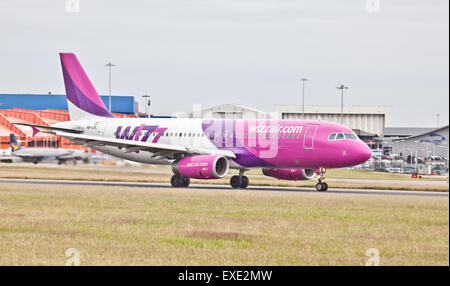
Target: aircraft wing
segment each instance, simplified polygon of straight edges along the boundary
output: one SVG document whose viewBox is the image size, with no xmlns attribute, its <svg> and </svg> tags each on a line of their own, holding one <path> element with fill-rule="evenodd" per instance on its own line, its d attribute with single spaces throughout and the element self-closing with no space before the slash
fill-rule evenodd
<svg viewBox="0 0 450 286">
<path fill-rule="evenodd" d="M 39 160 L 49 158 L 51 157 L 43 156 L 36 155 L 30 154 L 11 154 L 14 156 L 25 159 L 37 159 Z"/>
<path fill-rule="evenodd" d="M 221 155 L 230 158 L 236 158 L 236 155 L 231 150 L 222 150 L 206 148 L 193 148 L 185 146 L 176 146 L 167 144 L 135 141 L 120 139 L 103 137 L 99 136 L 56 131 L 55 133 L 60 136 L 64 137 L 79 144 L 89 147 L 102 146 L 113 146 L 123 148 L 125 153 L 129 153 L 139 151 L 148 151 L 154 154 L 153 157 L 160 157 L 170 159 L 175 159 L 175 154 L 189 154 L 193 155 L 198 154 L 208 154 Z"/>
</svg>

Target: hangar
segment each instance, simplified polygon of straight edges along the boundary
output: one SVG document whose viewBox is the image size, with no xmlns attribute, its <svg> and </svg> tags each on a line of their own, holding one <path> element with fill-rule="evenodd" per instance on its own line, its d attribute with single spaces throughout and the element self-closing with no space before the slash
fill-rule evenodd
<svg viewBox="0 0 450 286">
<path fill-rule="evenodd" d="M 271 114 L 263 111 L 237 104 L 222 104 L 218 105 L 202 109 L 201 110 L 201 106 L 194 106 L 194 111 L 186 114 L 179 114 L 179 117 L 194 118 L 208 118 L 231 119 L 270 119 Z"/>
<path fill-rule="evenodd" d="M 367 134 L 371 134 L 382 137 L 384 132 L 384 128 L 392 126 L 393 114 L 391 106 L 344 106 L 343 110 L 343 114 L 341 114 L 341 106 L 305 106 L 305 113 L 302 112 L 302 105 L 275 105 L 275 111 L 280 119 L 292 119 L 321 120 L 339 123 L 347 126 L 352 129 L 357 133 L 359 132 Z"/>
</svg>

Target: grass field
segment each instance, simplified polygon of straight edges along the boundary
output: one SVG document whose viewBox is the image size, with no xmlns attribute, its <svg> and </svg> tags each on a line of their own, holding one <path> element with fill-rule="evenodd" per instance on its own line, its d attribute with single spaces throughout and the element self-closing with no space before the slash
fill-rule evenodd
<svg viewBox="0 0 450 286">
<path fill-rule="evenodd" d="M 376 248 L 380 251 L 380 265 L 449 265 L 449 198 L 350 195 L 319 193 L 288 193 L 264 192 L 151 189 L 108 187 L 8 184 L 1 184 L 0 192 L 0 265 L 64 265 L 68 259 L 65 253 L 68 248 L 75 248 L 80 252 L 80 265 L 364 265 L 367 259 L 365 253 L 368 248 Z"/>
<path fill-rule="evenodd" d="M 172 175 L 170 168 L 166 166 L 147 167 L 115 166 L 103 166 L 81 165 L 73 166 L 35 165 L 29 164 L 24 166 L 20 164 L 9 165 L 3 163 L 0 167 L 0 178 L 56 179 L 108 181 L 154 182 L 169 182 Z M 443 191 L 449 191 L 448 182 L 448 178 L 438 177 L 424 177 L 421 179 L 413 179 L 408 175 L 395 174 L 339 169 L 327 171 L 326 177 L 332 179 L 349 179 L 362 180 L 352 182 L 330 181 L 330 187 L 337 188 L 400 190 Z M 265 186 L 288 186 L 307 187 L 314 188 L 317 180 L 301 181 L 285 181 L 263 176 L 260 170 L 250 170 L 245 174 L 249 176 L 251 184 Z M 190 180 L 194 183 L 223 184 L 229 184 L 229 180 L 232 174 L 238 174 L 237 170 L 230 170 L 230 174 L 223 179 L 215 180 Z M 364 180 L 379 180 L 379 182 L 364 182 Z M 413 182 L 420 182 L 416 184 Z"/>
</svg>

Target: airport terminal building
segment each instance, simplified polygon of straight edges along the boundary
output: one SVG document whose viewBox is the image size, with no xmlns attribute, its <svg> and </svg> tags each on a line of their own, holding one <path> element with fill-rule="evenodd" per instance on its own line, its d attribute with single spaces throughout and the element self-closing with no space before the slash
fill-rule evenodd
<svg viewBox="0 0 450 286">
<path fill-rule="evenodd" d="M 59 122 L 70 120 L 68 110 L 66 96 L 63 94 L 0 94 L 0 149 L 5 150 L 9 149 L 9 134 L 14 133 L 18 139 L 21 145 L 29 147 L 80 149 L 88 150 L 88 148 L 76 144 L 67 139 L 47 133 L 39 133 L 33 137 L 31 127 L 15 125 L 12 123 L 29 123 L 43 125 L 50 125 Z M 111 96 L 111 102 L 112 112 L 119 117 L 134 117 L 137 109 L 135 100 L 133 96 Z M 109 104 L 109 96 L 100 96 L 108 109 Z"/>
<path fill-rule="evenodd" d="M 303 114 L 301 105 L 275 105 L 275 111 L 280 119 L 294 119 L 317 120 L 321 120 L 339 123 L 344 125 L 356 131 L 373 134 L 382 138 L 384 132 L 384 128 L 392 126 L 392 121 L 393 115 L 391 106 L 344 106 L 343 113 L 341 113 L 341 106 L 305 106 L 305 111 Z"/>
<path fill-rule="evenodd" d="M 390 148 L 393 154 L 411 155 L 413 157 L 439 157 L 448 159 L 449 151 L 449 125 L 438 128 L 433 128 L 422 133 L 415 134 L 407 137 L 385 137 L 383 141 L 383 146 Z"/>
</svg>

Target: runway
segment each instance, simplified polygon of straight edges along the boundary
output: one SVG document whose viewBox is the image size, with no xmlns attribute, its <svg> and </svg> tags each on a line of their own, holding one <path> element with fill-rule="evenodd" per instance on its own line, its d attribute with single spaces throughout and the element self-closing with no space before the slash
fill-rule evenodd
<svg viewBox="0 0 450 286">
<path fill-rule="evenodd" d="M 94 186 L 128 187 L 151 188 L 158 188 L 173 189 L 169 183 L 134 182 L 90 181 L 60 180 L 30 179 L 0 179 L 0 183 L 33 184 L 73 185 Z M 420 196 L 449 198 L 449 192 L 421 191 L 393 190 L 363 189 L 341 189 L 329 187 L 331 188 L 325 193 L 342 194 L 375 195 L 413 196 Z M 319 193 L 315 189 L 311 188 L 282 187 L 274 186 L 250 186 L 247 189 L 239 191 L 260 192 L 286 192 L 309 193 Z M 234 190 L 228 185 L 206 184 L 191 184 L 186 190 L 193 189 L 212 190 Z"/>
</svg>

